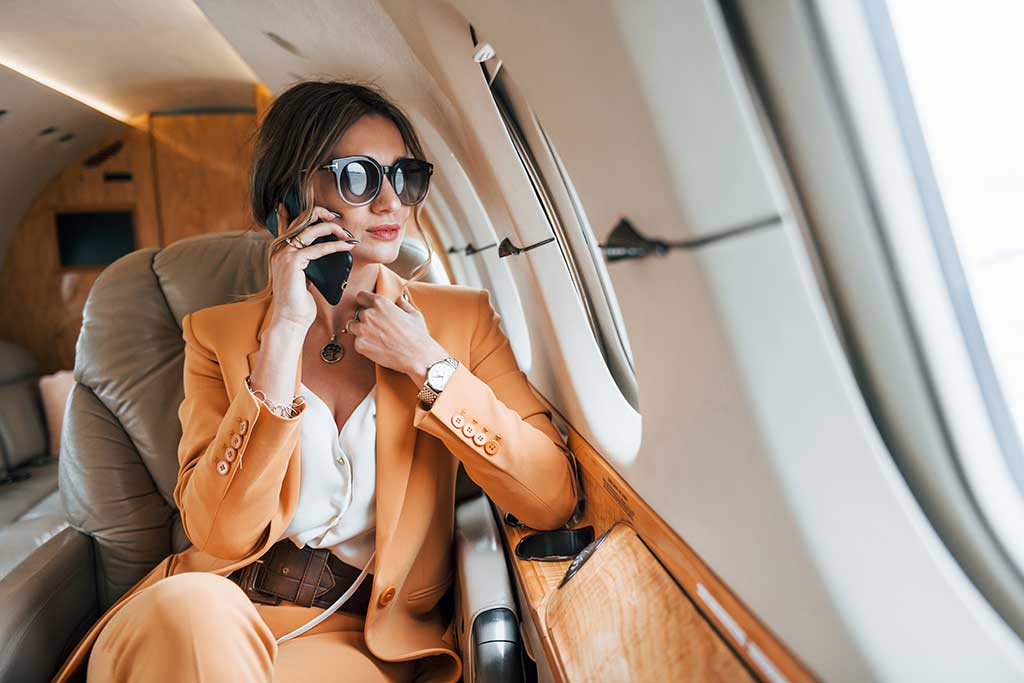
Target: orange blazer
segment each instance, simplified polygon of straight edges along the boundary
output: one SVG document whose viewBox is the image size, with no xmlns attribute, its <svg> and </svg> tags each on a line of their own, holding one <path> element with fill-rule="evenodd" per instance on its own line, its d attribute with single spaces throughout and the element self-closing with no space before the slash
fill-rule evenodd
<svg viewBox="0 0 1024 683">
<path fill-rule="evenodd" d="M 429 411 L 419 407 L 416 388 L 405 374 L 376 366 L 376 563 L 364 633 L 367 648 L 382 660 L 399 661 L 424 658 L 429 681 L 457 681 L 462 669 L 451 623 L 444 623 L 437 604 L 453 580 L 452 553 L 455 479 L 459 462 L 497 505 L 537 530 L 562 527 L 575 510 L 577 492 L 570 457 L 549 413 L 519 368 L 485 290 L 408 281 L 382 265 L 375 290 L 395 302 L 404 291 L 423 314 L 431 335 L 461 363 Z M 183 432 L 178 451 L 180 466 L 174 497 L 192 547 L 168 556 L 105 612 L 77 646 L 53 680 L 68 681 L 82 667 L 100 630 L 130 598 L 164 577 L 191 571 L 209 571 L 223 576 L 255 560 L 283 536 L 297 505 L 300 477 L 300 421 L 304 406 L 294 418 L 283 418 L 269 411 L 244 385 L 274 307 L 272 298 L 262 301 L 243 301 L 205 308 L 185 316 L 182 325 L 185 344 L 184 399 L 178 410 Z M 224 472 L 225 449 L 236 446 L 237 455 Z M 297 395 L 301 378 L 301 362 L 294 382 Z M 487 439 L 473 439 L 471 425 Z"/>
</svg>

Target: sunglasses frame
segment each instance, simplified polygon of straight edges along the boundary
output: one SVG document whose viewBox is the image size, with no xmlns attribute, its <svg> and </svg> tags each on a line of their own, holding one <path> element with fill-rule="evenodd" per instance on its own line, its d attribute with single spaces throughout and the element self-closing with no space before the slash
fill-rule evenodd
<svg viewBox="0 0 1024 683">
<path fill-rule="evenodd" d="M 321 166 L 316 170 L 329 170 L 334 174 L 336 189 L 339 197 L 347 204 L 354 206 L 364 206 L 373 202 L 379 195 L 386 176 L 394 191 L 393 173 L 397 172 L 397 165 L 404 161 L 416 161 L 426 166 L 427 178 L 427 189 L 420 200 L 407 205 L 403 200 L 400 194 L 396 193 L 403 205 L 413 206 L 422 202 L 426 197 L 429 191 L 430 181 L 433 171 L 433 166 L 430 162 L 412 157 L 402 158 L 387 166 L 381 165 L 375 158 L 365 155 L 352 155 L 333 159 L 330 163 Z M 354 203 L 345 198 L 340 186 L 341 172 L 350 161 L 365 160 L 372 164 L 377 170 L 381 178 L 380 182 L 370 198 L 364 202 Z"/>
</svg>

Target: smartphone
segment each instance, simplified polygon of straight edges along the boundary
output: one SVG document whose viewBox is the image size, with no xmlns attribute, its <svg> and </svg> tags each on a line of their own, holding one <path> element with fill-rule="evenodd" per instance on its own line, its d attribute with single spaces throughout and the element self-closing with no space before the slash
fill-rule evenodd
<svg viewBox="0 0 1024 683">
<path fill-rule="evenodd" d="M 311 259 L 304 271 L 306 276 L 331 305 L 337 305 L 340 301 L 343 289 L 351 272 L 353 257 L 349 251 L 330 253 L 315 259 Z M 285 206 L 289 222 L 295 219 L 301 212 L 296 192 L 293 187 L 287 191 L 281 201 Z M 268 214 L 265 225 L 275 238 L 279 233 L 277 214 L 276 209 Z M 315 239 L 310 245 L 340 240 L 336 234 L 330 233 Z"/>
</svg>

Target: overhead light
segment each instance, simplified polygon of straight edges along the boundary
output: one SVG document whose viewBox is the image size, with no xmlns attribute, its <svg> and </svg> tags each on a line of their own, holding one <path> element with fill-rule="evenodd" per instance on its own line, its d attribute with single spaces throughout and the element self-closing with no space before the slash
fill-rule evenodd
<svg viewBox="0 0 1024 683">
<path fill-rule="evenodd" d="M 125 112 L 104 101 L 92 97 L 68 85 L 46 75 L 31 67 L 16 62 L 6 56 L 0 55 L 0 65 L 10 69 L 55 91 L 59 92 L 108 116 L 123 122 L 128 123 L 129 115 Z"/>
</svg>

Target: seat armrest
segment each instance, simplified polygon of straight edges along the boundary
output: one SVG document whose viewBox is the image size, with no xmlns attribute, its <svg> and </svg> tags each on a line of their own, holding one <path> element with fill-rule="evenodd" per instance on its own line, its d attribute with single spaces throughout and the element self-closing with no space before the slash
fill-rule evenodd
<svg viewBox="0 0 1024 683">
<path fill-rule="evenodd" d="M 490 501 L 483 495 L 457 505 L 455 518 L 455 545 L 457 566 L 456 631 L 463 660 L 463 683 L 520 683 L 524 678 L 518 614 L 502 544 Z"/>
<path fill-rule="evenodd" d="M 40 546 L 0 581 L 0 683 L 50 680 L 64 660 L 66 655 L 98 616 L 95 568 L 92 539 L 69 526 Z"/>
</svg>

